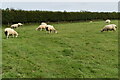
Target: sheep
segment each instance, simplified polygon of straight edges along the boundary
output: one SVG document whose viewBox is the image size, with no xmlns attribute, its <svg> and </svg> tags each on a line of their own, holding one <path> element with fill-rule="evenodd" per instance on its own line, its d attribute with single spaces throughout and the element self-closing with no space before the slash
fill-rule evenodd
<svg viewBox="0 0 120 80">
<path fill-rule="evenodd" d="M 51 25 L 47 25 L 46 27 L 46 31 L 49 31 L 49 33 L 52 33 L 52 31 L 55 33 L 57 33 L 57 30 Z"/>
<path fill-rule="evenodd" d="M 13 29 L 9 28 L 5 28 L 4 32 L 7 37 L 8 40 L 10 34 L 11 35 L 14 37 L 15 34 L 17 38 L 18 37 L 18 33 Z"/>
<path fill-rule="evenodd" d="M 108 19 L 104 22 L 108 23 L 112 22 Z"/>
<path fill-rule="evenodd" d="M 19 26 L 23 26 L 23 24 L 22 23 L 18 23 Z"/>
<path fill-rule="evenodd" d="M 40 26 L 39 24 L 39 27 L 35 29 L 37 30 L 41 30 L 41 32 L 44 28 L 45 30 L 47 25 L 46 23 L 42 22 Z"/>
<path fill-rule="evenodd" d="M 41 25 L 48 25 L 46 23 L 42 22 Z"/>
<path fill-rule="evenodd" d="M 16 28 L 20 26 L 18 24 L 14 24 L 10 26 L 12 27 L 10 28 Z"/>
<path fill-rule="evenodd" d="M 93 21 L 90 21 L 91 24 Z"/>
<path fill-rule="evenodd" d="M 11 28 L 16 28 L 23 25 L 24 24 L 19 23 L 17 24 L 15 24 L 11 25 Z"/>
<path fill-rule="evenodd" d="M 116 28 L 118 27 L 114 24 L 109 24 L 115 27 Z"/>
<path fill-rule="evenodd" d="M 35 29 L 38 30 L 40 30 L 43 31 L 41 30 L 46 29 L 46 25 L 39 25 L 39 27 Z"/>
<path fill-rule="evenodd" d="M 111 24 L 113 25 L 109 24 L 111 25 L 105 25 L 105 26 L 101 31 L 101 32 L 106 31 L 116 31 L 116 29 L 115 25 Z"/>
</svg>

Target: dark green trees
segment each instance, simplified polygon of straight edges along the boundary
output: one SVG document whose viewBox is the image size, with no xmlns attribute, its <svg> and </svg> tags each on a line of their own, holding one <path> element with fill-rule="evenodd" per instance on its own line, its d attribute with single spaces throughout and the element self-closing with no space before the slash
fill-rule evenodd
<svg viewBox="0 0 120 80">
<path fill-rule="evenodd" d="M 47 22 L 53 22 L 68 21 L 79 21 L 94 20 L 98 20 L 113 19 L 118 19 L 118 13 L 116 12 L 89 12 L 85 11 L 79 12 L 69 12 L 63 11 L 65 12 L 61 12 L 57 11 L 59 12 L 45 11 L 32 11 L 16 10 L 7 8 L 6 10 L 2 10 L 2 23 L 5 24 L 11 24 L 20 22 L 23 23 L 32 23 Z"/>
</svg>

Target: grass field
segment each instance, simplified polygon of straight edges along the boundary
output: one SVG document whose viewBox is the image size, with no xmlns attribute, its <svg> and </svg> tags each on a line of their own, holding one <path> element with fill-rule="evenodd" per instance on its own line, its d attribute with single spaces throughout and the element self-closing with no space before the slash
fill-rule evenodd
<svg viewBox="0 0 120 80">
<path fill-rule="evenodd" d="M 58 34 L 48 34 L 47 35 L 45 31 L 36 31 L 35 28 L 37 28 L 39 24 L 23 24 L 25 25 L 16 29 L 15 29 L 19 34 L 18 38 L 12 38 L 6 39 L 4 32 L 2 34 L 3 37 L 2 42 L 3 44 L 2 49 L 3 55 L 2 53 L 3 61 L 3 68 L 2 66 L 3 74 L 3 78 L 118 78 L 118 30 L 115 32 L 110 31 L 101 33 L 100 31 L 106 23 L 103 22 L 105 21 L 97 21 L 92 23 L 86 22 L 63 23 L 49 23 L 52 25 L 58 30 Z M 118 21 L 113 19 L 112 23 L 118 25 Z M 4 25 L 2 30 L 4 31 L 5 26 Z"/>
</svg>

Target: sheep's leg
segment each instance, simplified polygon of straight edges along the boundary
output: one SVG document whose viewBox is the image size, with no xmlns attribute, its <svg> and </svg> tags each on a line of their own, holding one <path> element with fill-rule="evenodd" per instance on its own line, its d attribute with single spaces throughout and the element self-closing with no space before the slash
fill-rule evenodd
<svg viewBox="0 0 120 80">
<path fill-rule="evenodd" d="M 42 28 L 39 30 L 42 31 Z"/>
<path fill-rule="evenodd" d="M 14 39 L 14 34 L 12 34 L 12 35 Z"/>
<path fill-rule="evenodd" d="M 50 30 L 50 33 L 52 33 L 52 30 Z"/>
<path fill-rule="evenodd" d="M 9 37 L 9 32 L 7 35 L 7 40 Z"/>
</svg>

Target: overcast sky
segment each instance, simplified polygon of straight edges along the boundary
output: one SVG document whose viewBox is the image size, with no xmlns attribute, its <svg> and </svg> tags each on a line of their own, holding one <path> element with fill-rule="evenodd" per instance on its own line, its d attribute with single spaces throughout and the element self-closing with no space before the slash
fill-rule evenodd
<svg viewBox="0 0 120 80">
<path fill-rule="evenodd" d="M 65 11 L 63 10 L 69 11 L 73 11 L 71 12 L 77 11 L 86 10 L 84 11 L 99 12 L 115 12 L 113 11 L 117 12 L 118 10 L 118 1 L 120 0 L 28 0 L 30 1 L 26 0 L 3 0 L 2 3 L 2 9 L 9 8 L 19 9 L 26 10 L 37 10 L 52 11 Z M 45 2 L 42 2 L 43 1 Z"/>
<path fill-rule="evenodd" d="M 5 2 L 116 2 L 120 1 L 120 0 L 0 0 L 0 1 Z"/>
</svg>

